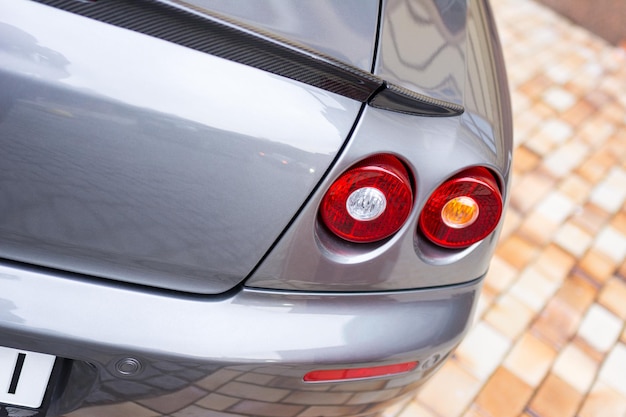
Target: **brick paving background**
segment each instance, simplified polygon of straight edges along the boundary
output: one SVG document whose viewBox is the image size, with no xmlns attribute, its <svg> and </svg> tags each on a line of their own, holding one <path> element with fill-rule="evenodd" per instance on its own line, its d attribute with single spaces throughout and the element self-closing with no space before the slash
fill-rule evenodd
<svg viewBox="0 0 626 417">
<path fill-rule="evenodd" d="M 626 52 L 572 24 L 549 9 L 531 0 L 492 0 L 506 57 L 513 100 L 516 151 L 514 157 L 512 195 L 504 232 L 485 284 L 475 326 L 454 356 L 411 402 L 386 411 L 385 417 L 626 417 L 626 184 Z"/>
</svg>

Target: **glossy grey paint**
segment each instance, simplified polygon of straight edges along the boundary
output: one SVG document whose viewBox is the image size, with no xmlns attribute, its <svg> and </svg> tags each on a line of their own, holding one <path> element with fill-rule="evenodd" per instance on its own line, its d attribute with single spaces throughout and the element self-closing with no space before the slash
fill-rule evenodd
<svg viewBox="0 0 626 417">
<path fill-rule="evenodd" d="M 442 119 L 420 118 L 367 107 L 350 142 L 330 174 L 277 246 L 246 284 L 253 287 L 316 291 L 325 290 L 374 291 L 441 286 L 474 280 L 486 272 L 499 234 L 499 228 L 485 240 L 465 250 L 446 250 L 430 244 L 418 231 L 419 214 L 427 199 L 437 186 L 455 173 L 474 165 L 488 166 L 500 177 L 506 199 L 511 161 L 512 137 L 512 121 L 506 76 L 489 10 L 480 2 L 472 2 L 468 14 L 467 28 L 468 36 L 466 79 L 459 84 L 464 86 L 464 100 L 467 110 L 462 116 Z M 380 151 L 399 155 L 416 175 L 415 182 L 417 191 L 413 211 L 404 227 L 390 239 L 377 244 L 361 245 L 345 242 L 328 233 L 318 220 L 318 208 L 324 192 L 340 174 L 357 161 Z M 412 3 L 435 10 L 435 3 L 425 1 Z M 447 64 L 452 68 L 459 62 L 452 60 Z"/>
<path fill-rule="evenodd" d="M 209 385 L 211 372 L 223 368 L 249 365 L 288 378 L 295 389 L 303 392 L 319 390 L 313 385 L 303 384 L 301 380 L 305 372 L 322 367 L 388 363 L 416 360 L 425 361 L 437 353 L 441 359 L 457 344 L 468 327 L 480 286 L 478 282 L 445 289 L 365 294 L 318 294 L 244 290 L 227 299 L 215 300 L 146 291 L 77 278 L 70 275 L 3 263 L 0 267 L 0 345 L 45 352 L 91 364 L 97 372 L 84 370 L 86 381 L 71 384 L 62 400 L 71 405 L 86 398 L 93 403 L 107 403 L 98 395 L 105 385 L 109 391 L 117 386 L 115 402 L 142 398 L 137 391 L 157 374 L 164 362 L 197 370 L 193 380 L 207 378 L 205 385 Z M 126 357 L 140 359 L 144 370 L 133 378 L 115 373 L 115 362 Z M 149 396 L 164 395 L 173 389 L 152 382 Z M 422 380 L 432 370 L 428 368 L 414 374 L 408 380 L 412 383 Z M 93 385 L 92 391 L 85 396 L 84 387 Z M 403 386 L 401 378 L 396 384 Z"/>
<path fill-rule="evenodd" d="M 0 139 L 2 144 L 0 180 L 0 257 L 101 277 L 191 292 L 224 293 L 242 280 L 261 259 L 322 176 L 346 138 L 359 111 L 360 103 L 296 82 L 142 35 L 26 1 L 0 4 L 2 104 L 0 110 Z"/>
<path fill-rule="evenodd" d="M 234 19 L 302 44 L 366 71 L 371 71 L 376 42 L 379 0 L 292 0 L 288 1 L 278 0 L 186 0 L 187 3 Z"/>
<path fill-rule="evenodd" d="M 507 184 L 510 165 L 510 117 L 504 73 L 489 9 L 482 1 L 471 1 L 468 13 L 468 59 L 464 101 L 470 112 L 455 119 L 424 119 L 368 108 L 347 148 L 284 239 L 293 249 L 280 243 L 260 271 L 275 270 L 276 277 L 256 275 L 254 285 L 264 282 L 281 290 L 244 288 L 219 297 L 185 295 L 5 262 L 0 267 L 0 345 L 50 353 L 75 360 L 65 394 L 54 405 L 51 415 L 77 407 L 100 405 L 99 409 L 82 408 L 73 416 L 122 415 L 143 405 L 161 414 L 238 416 L 275 415 L 278 408 L 283 416 L 312 415 L 372 415 L 418 387 L 439 365 L 467 330 L 497 233 L 486 242 L 460 252 L 445 251 L 427 244 L 416 232 L 416 218 L 423 201 L 439 181 L 468 164 L 487 163 Z M 358 249 L 332 239 L 316 224 L 316 205 L 326 185 L 355 161 L 380 150 L 399 154 L 416 172 L 417 200 L 409 222 L 395 237 L 383 243 Z M 402 376 L 353 383 L 312 385 L 302 383 L 304 372 L 322 367 L 364 366 L 418 360 L 425 364 L 438 357 L 436 364 Z M 126 357 L 140 360 L 143 370 L 135 376 L 119 375 L 115 364 Z M 470 283 L 416 290 L 384 291 L 380 289 L 433 286 L 476 279 Z M 179 401 L 185 404 L 181 410 L 164 410 L 165 405 Z M 370 293 L 340 293 L 348 288 L 361 288 Z M 309 292 L 282 290 L 301 287 Z M 224 407 L 224 397 L 235 401 Z"/>
<path fill-rule="evenodd" d="M 375 73 L 387 80 L 422 94 L 463 105 L 464 82 L 466 65 L 467 19 L 468 0 L 387 0 L 382 2 L 383 6 L 378 58 L 376 65 Z"/>
</svg>

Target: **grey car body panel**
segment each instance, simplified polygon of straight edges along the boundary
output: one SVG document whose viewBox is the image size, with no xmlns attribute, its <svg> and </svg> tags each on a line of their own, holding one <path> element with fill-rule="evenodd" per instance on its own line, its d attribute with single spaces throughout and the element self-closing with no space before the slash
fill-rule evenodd
<svg viewBox="0 0 626 417">
<path fill-rule="evenodd" d="M 315 291 L 333 290 L 356 291 L 376 291 L 449 285 L 475 279 L 486 272 L 500 229 L 478 244 L 463 250 L 442 249 L 431 244 L 419 233 L 417 224 L 422 207 L 435 188 L 452 175 L 468 167 L 479 165 L 489 167 L 499 178 L 506 199 L 512 153 L 512 120 L 509 95 L 503 61 L 488 9 L 480 2 L 472 2 L 467 19 L 467 48 L 453 48 L 460 54 L 446 64 L 452 69 L 461 64 L 466 78 L 456 85 L 464 88 L 466 111 L 462 116 L 442 119 L 421 118 L 370 108 L 366 108 L 349 144 L 318 191 L 311 199 L 289 230 L 246 284 L 255 287 Z M 318 207 L 325 191 L 336 178 L 357 160 L 381 152 L 399 155 L 416 175 L 415 184 L 417 190 L 413 211 L 403 228 L 391 238 L 376 244 L 362 245 L 342 241 L 326 231 L 318 220 Z M 413 7 L 419 3 L 425 10 L 438 11 L 437 2 L 408 2 Z M 386 7 L 406 9 L 401 0 L 392 0 Z M 447 26 L 433 25 L 433 30 L 439 28 L 442 32 L 436 39 L 447 36 Z M 408 76 L 420 81 L 423 71 L 419 68 Z M 382 41 L 380 57 L 384 57 L 386 48 Z M 444 17 L 439 16 L 426 21 L 440 22 Z M 391 19 L 405 17 L 392 13 Z"/>
<path fill-rule="evenodd" d="M 375 73 L 385 79 L 421 94 L 463 105 L 464 82 L 467 57 L 466 53 L 467 31 L 466 32 L 468 0 L 432 0 L 424 1 L 402 0 L 388 0 L 383 2 L 383 7 L 378 56 Z"/>
<path fill-rule="evenodd" d="M 429 365 L 406 377 L 383 381 L 396 390 L 390 395 L 379 399 L 391 400 L 402 394 L 406 385 L 422 381 L 432 370 L 434 357 L 437 364 L 454 348 L 468 328 L 480 287 L 479 281 L 447 289 L 365 294 L 328 294 L 276 292 L 245 289 L 231 297 L 215 300 L 156 292 L 138 291 L 134 288 L 85 280 L 70 275 L 5 263 L 0 268 L 0 327 L 0 345 L 45 352 L 76 360 L 75 375 L 55 406 L 68 408 L 108 403 L 114 393 L 115 402 L 154 397 L 180 391 L 201 381 L 198 386 L 218 388 L 226 383 L 222 369 L 239 372 L 232 379 L 248 371 L 275 376 L 273 383 L 282 388 L 289 387 L 301 397 L 320 391 L 320 386 L 302 383 L 303 374 L 313 369 L 360 364 L 373 365 L 418 360 Z M 116 371 L 116 362 L 131 357 L 141 363 L 141 371 L 134 375 L 123 375 Z M 239 400 L 258 398 L 259 392 L 240 390 Z M 372 392 L 380 389 L 355 386 L 353 391 Z M 329 388 L 329 384 L 322 384 L 322 392 Z"/>
<path fill-rule="evenodd" d="M 30 2 L 1 3 L 2 83 L 0 202 L 0 257 L 91 275 L 190 292 L 221 293 L 233 287 L 247 275 L 266 252 L 323 175 L 347 137 L 361 104 L 325 91 L 139 34 Z"/>
<path fill-rule="evenodd" d="M 379 6 L 379 0 L 296 0 L 292 1 L 274 0 L 187 0 L 186 3 L 226 16 L 302 44 L 366 71 L 371 71 L 375 52 Z"/>
<path fill-rule="evenodd" d="M 445 8 L 465 2 L 430 0 L 382 2 L 382 11 L 410 9 L 432 17 L 428 36 L 442 36 L 466 55 L 460 68 L 457 56 L 431 73 L 429 58 L 413 72 L 399 67 L 395 83 L 453 101 L 461 99 L 466 111 L 462 116 L 434 119 L 389 112 L 368 106 L 359 114 L 360 104 L 320 90 L 124 30 L 89 21 L 101 36 L 79 30 L 88 20 L 29 2 L 0 3 L 0 20 L 33 35 L 46 31 L 46 42 L 32 44 L 25 55 L 13 49 L 1 57 L 1 80 L 11 81 L 1 91 L 0 138 L 19 159 L 0 153 L 2 198 L 0 209 L 13 217 L 0 219 L 1 255 L 16 261 L 0 261 L 0 345 L 64 357 L 66 375 L 48 411 L 51 416 L 77 409 L 72 417 L 100 415 L 271 416 L 370 416 L 416 389 L 437 370 L 468 329 L 499 229 L 482 242 L 464 250 L 445 250 L 426 243 L 417 229 L 416 220 L 427 196 L 446 178 L 470 165 L 487 165 L 499 179 L 506 198 L 511 158 L 511 118 L 505 72 L 488 2 L 468 1 L 464 36 L 450 28 L 460 23 Z M 348 245 L 330 235 L 317 221 L 317 206 L 327 186 L 350 165 L 380 151 L 396 154 L 412 169 L 417 192 L 411 217 L 396 235 L 377 244 Z M 231 136 L 205 122 L 209 116 L 223 121 L 190 98 L 213 93 L 203 65 L 222 67 L 219 88 L 237 101 L 217 103 L 239 111 L 239 106 L 252 106 L 265 119 L 227 118 L 229 129 L 246 134 Z M 339 383 L 305 384 L 301 378 L 310 370 L 394 364 L 419 360 L 419 368 L 406 374 Z M 206 192 L 212 168 L 196 160 L 208 157 L 205 131 L 217 131 L 238 145 L 222 155 L 224 169 L 234 176 L 218 176 L 221 186 L 237 185 L 236 195 Z M 273 112 L 299 108 L 314 119 L 296 139 L 288 134 L 275 139 L 247 132 L 282 127 Z M 222 233 L 206 248 L 195 246 L 209 237 L 200 234 L 207 210 L 234 211 L 241 209 L 251 217 L 219 226 Z M 132 41 L 146 46 L 120 70 L 105 59 L 120 60 L 106 45 L 116 33 L 124 33 L 112 43 L 118 47 Z M 278 240 L 246 283 L 219 295 L 183 293 L 166 289 L 205 290 L 231 287 L 278 236 Z M 47 217 L 50 209 L 62 220 L 108 219 L 97 228 L 64 228 Z M 60 189 L 73 200 L 86 201 L 73 212 L 48 190 Z M 266 220 L 272 229 L 263 248 L 251 244 Z M 29 121 L 19 128 L 39 132 L 39 140 L 9 125 L 18 116 Z M 46 234 L 80 240 L 80 246 L 45 241 Z M 22 242 L 6 232 L 6 225 L 32 236 Z M 205 269 L 193 278 L 188 275 L 189 258 Z M 116 257 L 93 250 L 104 238 Z M 393 77 L 392 59 L 375 67 Z M 455 80 L 453 90 L 427 75 L 439 73 L 440 80 Z M 135 373 L 120 372 L 131 361 L 140 365 Z M 74 60 L 68 45 L 88 55 Z M 41 15 L 54 29 L 36 27 Z M 296 100 L 282 107 L 278 93 Z M 383 16 L 384 26 L 405 29 Z M 114 219 L 133 219 L 133 223 L 112 224 Z M 86 71 L 90 58 L 101 66 Z M 179 150 L 180 137 L 191 150 Z M 126 192 L 120 206 L 118 186 Z M 241 149 L 255 151 L 246 160 Z M 72 65 L 67 64 L 53 50 L 58 50 Z M 323 129 L 338 124 L 331 135 Z M 154 254 L 145 262 L 142 251 Z M 178 79 L 182 67 L 188 79 Z M 46 162 L 47 171 L 33 162 Z"/>
</svg>

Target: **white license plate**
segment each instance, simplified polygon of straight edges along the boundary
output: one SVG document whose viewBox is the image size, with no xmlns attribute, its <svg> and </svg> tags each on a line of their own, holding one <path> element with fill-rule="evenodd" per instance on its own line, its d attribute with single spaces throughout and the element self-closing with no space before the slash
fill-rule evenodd
<svg viewBox="0 0 626 417">
<path fill-rule="evenodd" d="M 43 401 L 56 357 L 50 355 L 14 349 L 4 347 L 0 347 L 0 403 L 33 408 L 39 408 Z"/>
</svg>

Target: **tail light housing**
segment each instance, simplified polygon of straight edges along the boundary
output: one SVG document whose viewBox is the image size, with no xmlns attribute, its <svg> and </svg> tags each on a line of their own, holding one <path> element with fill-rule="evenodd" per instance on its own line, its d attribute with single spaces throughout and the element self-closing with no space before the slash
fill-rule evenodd
<svg viewBox="0 0 626 417">
<path fill-rule="evenodd" d="M 341 238 L 351 242 L 366 243 L 379 241 L 392 235 L 400 229 L 410 214 L 413 202 L 413 191 L 409 174 L 403 163 L 393 155 L 381 154 L 366 159 L 348 169 L 332 184 L 322 200 L 320 208 L 320 217 L 329 230 Z"/>
<path fill-rule="evenodd" d="M 445 181 L 442 185 L 435 190 L 428 200 L 420 216 L 419 222 L 420 228 L 425 236 L 434 243 L 440 246 L 448 248 L 462 248 L 467 247 L 487 237 L 496 227 L 500 219 L 503 208 L 503 199 L 494 175 L 487 169 L 483 167 L 473 167 L 462 172 Z"/>
</svg>

